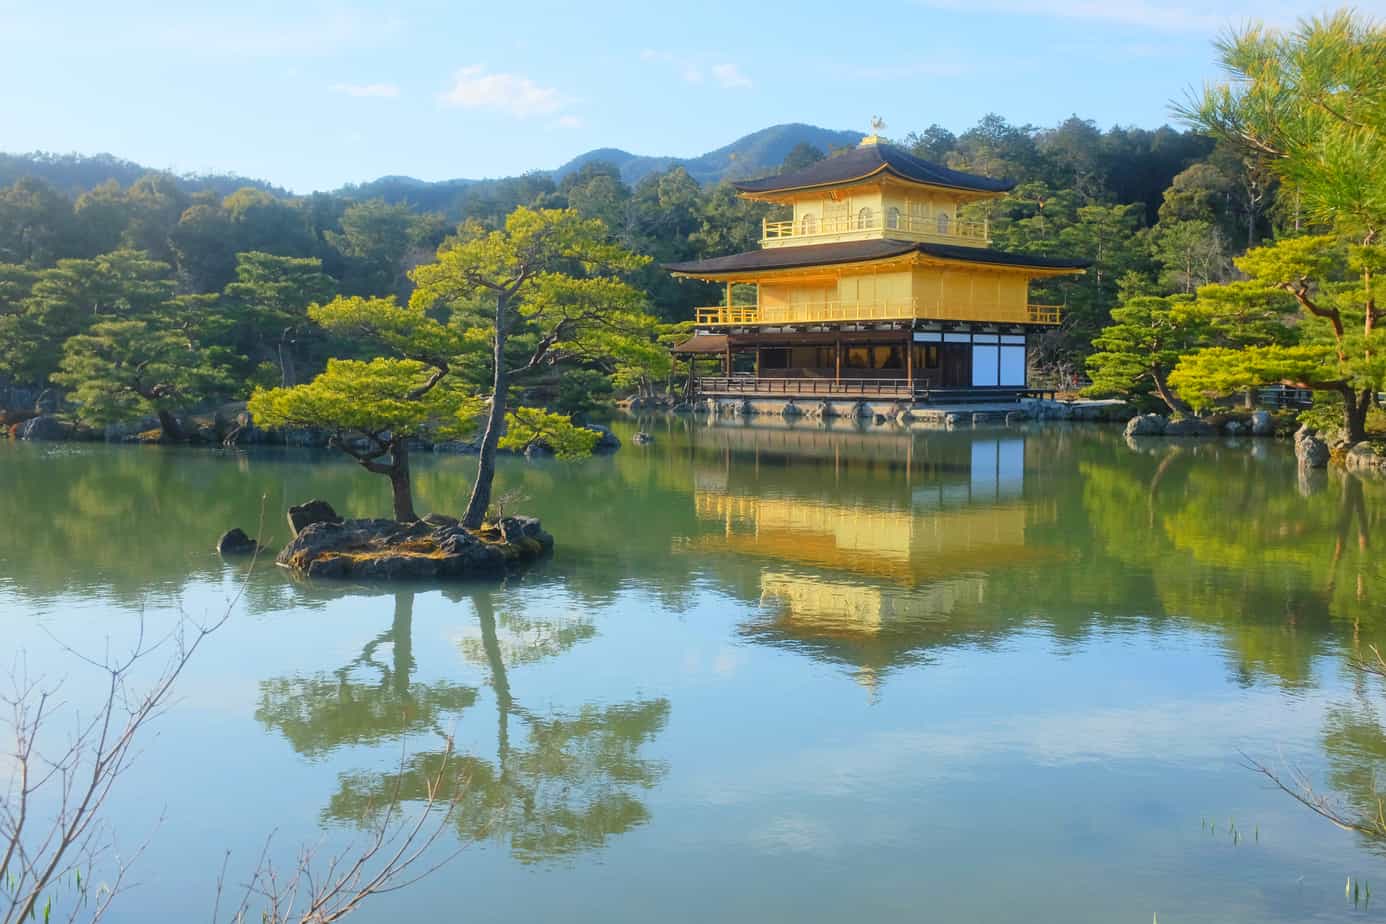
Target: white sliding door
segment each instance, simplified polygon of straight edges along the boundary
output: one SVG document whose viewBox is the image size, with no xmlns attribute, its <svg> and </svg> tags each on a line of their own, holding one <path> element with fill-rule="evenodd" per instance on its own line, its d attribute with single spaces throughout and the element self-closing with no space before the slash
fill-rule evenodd
<svg viewBox="0 0 1386 924">
<path fill-rule="evenodd" d="M 978 334 L 973 336 L 972 382 L 973 386 L 995 386 L 999 384 L 1000 362 L 998 336 Z"/>
<path fill-rule="evenodd" d="M 1026 350 L 1024 346 L 1006 345 L 1002 344 L 1000 348 L 999 367 L 999 384 L 1003 386 L 1024 386 L 1026 382 Z"/>
</svg>

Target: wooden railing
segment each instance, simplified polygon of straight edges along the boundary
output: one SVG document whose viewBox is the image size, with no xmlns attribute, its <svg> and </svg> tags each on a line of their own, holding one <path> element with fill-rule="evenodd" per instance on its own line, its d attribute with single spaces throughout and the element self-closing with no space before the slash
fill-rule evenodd
<svg viewBox="0 0 1386 924">
<path fill-rule="evenodd" d="M 870 216 L 846 216 L 838 218 L 820 218 L 779 221 L 762 220 L 762 243 L 775 243 L 790 239 L 806 240 L 864 231 L 876 231 L 899 232 L 910 237 L 949 241 L 959 241 L 970 244 L 985 244 L 990 241 L 988 223 L 956 220 L 946 215 L 924 218 L 888 213 L 883 215 L 873 209 Z"/>
<path fill-rule="evenodd" d="M 696 324 L 706 326 L 745 326 L 924 319 L 1055 325 L 1060 324 L 1062 312 L 1059 306 L 1029 304 L 1021 308 L 950 306 L 910 298 L 873 302 L 830 301 L 812 304 L 782 305 L 740 305 L 699 307 L 695 309 Z"/>
<path fill-rule="evenodd" d="M 696 380 L 697 393 L 705 395 L 753 395 L 776 396 L 799 395 L 859 395 L 899 397 L 912 395 L 914 388 L 903 378 L 849 378 L 837 380 L 830 378 L 806 377 L 704 376 Z"/>
<path fill-rule="evenodd" d="M 904 377 L 888 378 L 841 378 L 734 375 L 730 376 L 701 376 L 695 379 L 695 393 L 700 396 L 721 397 L 820 397 L 841 396 L 878 397 L 963 404 L 1023 397 L 1054 397 L 1053 389 L 1024 386 L 977 387 L 932 385 L 918 380 L 911 382 Z"/>
</svg>

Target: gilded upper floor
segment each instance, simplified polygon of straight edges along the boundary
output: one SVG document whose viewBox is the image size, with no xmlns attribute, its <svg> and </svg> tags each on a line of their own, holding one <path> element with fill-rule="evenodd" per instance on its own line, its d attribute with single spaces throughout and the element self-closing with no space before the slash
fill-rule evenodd
<svg viewBox="0 0 1386 924">
<path fill-rule="evenodd" d="M 924 161 L 872 137 L 856 148 L 793 172 L 735 184 L 741 196 L 785 206 L 793 217 L 764 222 L 759 250 L 664 266 L 677 275 L 727 284 L 725 304 L 696 309 L 698 325 L 732 327 L 874 321 L 950 320 L 1016 324 L 1059 324 L 1058 308 L 1029 303 L 1029 283 L 1036 279 L 1082 272 L 1087 261 L 992 250 L 987 223 L 964 220 L 964 208 L 970 203 L 1003 195 L 1013 183 L 969 174 Z M 733 285 L 757 287 L 754 303 L 735 302 Z"/>
<path fill-rule="evenodd" d="M 956 171 L 918 158 L 900 149 L 877 141 L 873 136 L 854 149 L 789 173 L 735 184 L 742 197 L 778 204 L 792 210 L 792 218 L 763 222 L 761 243 L 766 248 L 874 239 L 887 239 L 984 247 L 991 241 L 986 221 L 965 221 L 962 210 L 969 203 L 1001 195 L 1012 187 L 1011 183 Z"/>
<path fill-rule="evenodd" d="M 1016 324 L 1057 324 L 1061 317 L 1056 307 L 1029 303 L 1029 283 L 1034 279 L 1081 272 L 1084 262 L 998 252 L 991 249 L 885 239 L 841 242 L 790 248 L 770 248 L 690 263 L 666 265 L 675 274 L 727 283 L 725 304 L 698 308 L 696 319 L 701 326 L 743 326 L 866 321 L 953 320 Z M 754 303 L 737 303 L 733 286 L 756 286 Z"/>
</svg>

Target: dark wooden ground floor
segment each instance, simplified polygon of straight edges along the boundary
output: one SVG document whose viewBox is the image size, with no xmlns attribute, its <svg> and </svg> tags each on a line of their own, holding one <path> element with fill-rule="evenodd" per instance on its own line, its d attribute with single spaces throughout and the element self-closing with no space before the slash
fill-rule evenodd
<svg viewBox="0 0 1386 924">
<path fill-rule="evenodd" d="M 703 349 L 686 351 L 702 357 L 694 376 L 694 391 L 701 396 L 825 397 L 832 396 L 889 397 L 924 401 L 951 400 L 997 400 L 1037 393 L 1028 384 L 1028 335 L 1024 329 L 940 329 L 918 330 L 904 326 L 889 330 L 746 331 L 703 337 Z"/>
</svg>

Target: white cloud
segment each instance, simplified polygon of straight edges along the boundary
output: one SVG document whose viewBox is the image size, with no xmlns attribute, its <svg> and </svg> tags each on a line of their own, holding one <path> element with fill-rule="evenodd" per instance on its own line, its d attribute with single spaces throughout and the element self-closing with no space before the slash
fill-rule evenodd
<svg viewBox="0 0 1386 924">
<path fill-rule="evenodd" d="M 686 56 L 667 51 L 647 48 L 639 53 L 640 61 L 666 66 L 674 70 L 685 83 L 699 86 L 710 80 L 723 89 L 740 89 L 752 87 L 752 81 L 733 63 L 720 63 L 708 65 L 705 57 Z"/>
<path fill-rule="evenodd" d="M 473 65 L 460 70 L 455 74 L 452 86 L 440 95 L 440 101 L 447 105 L 471 109 L 488 109 L 507 113 L 518 118 L 555 114 L 563 108 L 565 102 L 558 89 L 543 86 L 524 76 L 506 73 L 489 73 L 483 65 Z"/>
<path fill-rule="evenodd" d="M 712 66 L 711 72 L 722 88 L 728 89 L 747 88 L 752 87 L 752 81 L 741 73 L 737 65 L 730 63 L 725 63 Z"/>
<path fill-rule="evenodd" d="M 330 87 L 333 92 L 355 97 L 370 98 L 394 98 L 400 96 L 400 90 L 397 85 L 385 83 L 357 84 L 339 83 Z"/>
</svg>

